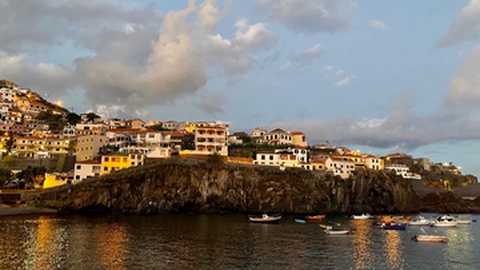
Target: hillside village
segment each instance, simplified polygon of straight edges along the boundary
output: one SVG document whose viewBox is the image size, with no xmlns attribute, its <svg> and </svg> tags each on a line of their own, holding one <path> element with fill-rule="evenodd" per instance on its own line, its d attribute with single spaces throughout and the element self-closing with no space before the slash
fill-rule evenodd
<svg viewBox="0 0 480 270">
<path fill-rule="evenodd" d="M 213 122 L 144 121 L 140 119 L 104 119 L 91 112 L 77 115 L 61 107 L 61 104 L 52 104 L 30 89 L 19 87 L 13 83 L 3 80 L 0 84 L 0 151 L 5 164 L 19 159 L 45 159 L 69 156 L 75 159 L 74 167 L 65 172 L 47 171 L 42 182 L 44 189 L 68 183 L 75 184 L 88 178 L 102 176 L 114 171 L 134 166 L 141 166 L 152 160 L 175 158 L 190 158 L 205 159 L 212 155 L 220 156 L 229 163 L 276 167 L 281 170 L 298 169 L 326 172 L 347 179 L 359 169 L 392 171 L 407 179 L 422 180 L 420 172 L 431 171 L 432 166 L 438 166 L 454 175 L 461 175 L 460 171 L 453 165 L 432 164 L 428 159 L 414 159 L 406 154 L 396 153 L 385 156 L 380 156 L 353 151 L 345 147 L 339 147 L 326 144 L 318 145 L 309 145 L 305 134 L 300 131 L 290 131 L 279 128 L 269 131 L 261 127 L 253 127 L 250 132 L 231 132 L 229 124 Z M 5 183 L 19 180 L 14 177 Z"/>
</svg>

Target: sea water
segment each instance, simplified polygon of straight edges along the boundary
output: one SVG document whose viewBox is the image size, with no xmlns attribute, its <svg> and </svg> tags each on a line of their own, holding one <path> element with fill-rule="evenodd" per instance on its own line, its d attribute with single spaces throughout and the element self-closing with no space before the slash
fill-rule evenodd
<svg viewBox="0 0 480 270">
<path fill-rule="evenodd" d="M 318 222 L 296 223 L 293 216 L 284 216 L 279 224 L 250 224 L 245 214 L 200 215 L 171 214 L 150 216 L 86 215 L 49 215 L 0 217 L 0 269 L 209 269 L 480 269 L 480 225 L 475 222 L 469 225 L 460 225 L 456 228 L 437 228 L 422 226 L 412 226 L 403 231 L 384 230 L 372 224 L 372 220 L 351 220 L 345 217 L 326 217 L 335 228 L 349 228 L 353 232 L 348 235 L 325 235 Z M 410 240 L 414 234 L 425 234 L 448 235 L 448 243 L 421 243 Z M 476 219 L 476 216 L 462 215 L 462 219 Z"/>
</svg>

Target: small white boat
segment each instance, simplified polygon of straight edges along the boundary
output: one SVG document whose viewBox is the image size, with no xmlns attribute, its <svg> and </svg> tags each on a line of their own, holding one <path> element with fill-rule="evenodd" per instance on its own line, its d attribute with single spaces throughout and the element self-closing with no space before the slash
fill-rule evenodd
<svg viewBox="0 0 480 270">
<path fill-rule="evenodd" d="M 426 226 L 430 225 L 432 221 L 430 219 L 426 219 L 426 218 L 420 215 L 414 220 L 412 220 L 408 222 L 408 225 L 417 226 Z"/>
<path fill-rule="evenodd" d="M 283 216 L 271 216 L 267 214 L 262 214 L 262 216 L 248 216 L 250 222 L 255 223 L 279 223 L 282 217 Z"/>
<path fill-rule="evenodd" d="M 441 216 L 436 217 L 438 218 L 433 219 L 430 225 L 430 226 L 437 227 L 456 227 L 458 224 L 457 219 L 449 215 L 443 215 Z"/>
<path fill-rule="evenodd" d="M 458 224 L 471 224 L 472 222 L 472 220 L 461 220 L 459 219 L 457 220 Z"/>
<path fill-rule="evenodd" d="M 447 236 L 429 235 L 416 235 L 411 239 L 418 242 L 446 242 L 447 240 Z"/>
<path fill-rule="evenodd" d="M 375 217 L 371 215 L 367 213 L 368 214 L 356 215 L 352 215 L 352 219 L 359 220 L 371 219 Z"/>
<path fill-rule="evenodd" d="M 350 230 L 346 229 L 348 230 L 335 230 L 327 229 L 323 232 L 325 232 L 325 234 L 330 235 L 345 235 L 350 233 Z"/>
</svg>

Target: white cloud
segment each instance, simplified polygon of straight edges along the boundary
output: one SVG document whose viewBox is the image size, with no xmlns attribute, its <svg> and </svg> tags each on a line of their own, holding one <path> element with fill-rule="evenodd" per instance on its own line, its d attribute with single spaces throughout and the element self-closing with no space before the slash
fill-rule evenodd
<svg viewBox="0 0 480 270">
<path fill-rule="evenodd" d="M 302 73 L 308 69 L 307 65 L 319 57 L 323 54 L 323 50 L 320 44 L 317 44 L 312 47 L 300 52 L 294 54 L 289 61 L 281 66 L 278 70 L 279 73 L 294 75 L 298 75 Z"/>
<path fill-rule="evenodd" d="M 268 124 L 268 128 L 275 128 L 280 127 L 290 130 L 302 130 L 306 135 L 310 144 L 321 143 L 316 140 L 328 140 L 332 143 L 338 145 L 357 145 L 373 147 L 383 149 L 395 147 L 408 150 L 413 150 L 420 147 L 441 142 L 447 143 L 456 140 L 480 140 L 480 120 L 468 114 L 460 114 L 450 110 L 443 108 L 428 115 L 423 117 L 419 117 L 408 113 L 409 109 L 401 104 L 397 104 L 392 107 L 392 110 L 387 117 L 364 119 L 357 121 L 351 117 L 339 117 L 335 119 L 328 120 L 311 119 L 302 121 L 296 120 L 289 122 L 278 121 Z"/>
<path fill-rule="evenodd" d="M 350 84 L 350 77 L 346 77 L 340 80 L 335 83 L 336 87 L 342 87 L 346 86 Z"/>
<path fill-rule="evenodd" d="M 385 22 L 381 21 L 373 20 L 370 22 L 371 27 L 372 27 L 379 30 L 383 31 L 387 31 L 388 29 L 388 27 Z"/>
<path fill-rule="evenodd" d="M 146 106 L 170 103 L 177 99 L 194 94 L 208 83 L 210 69 L 221 69 L 226 76 L 242 76 L 248 72 L 258 60 L 255 54 L 270 49 L 276 42 L 276 36 L 262 23 L 250 23 L 244 18 L 236 23 L 237 31 L 235 37 L 229 39 L 222 37 L 215 27 L 230 6 L 228 1 L 222 3 L 225 10 L 219 10 L 216 0 L 205 0 L 198 6 L 191 0 L 185 9 L 167 12 L 163 17 L 151 7 L 115 1 L 71 1 L 53 2 L 45 0 L 26 0 L 21 3 L 17 1 L 5 2 L 0 12 L 1 23 L 0 28 L 0 46 L 5 49 L 0 52 L 0 73 L 7 79 L 14 81 L 22 86 L 39 88 L 53 96 L 65 95 L 73 89 L 82 88 L 93 105 L 122 104 L 126 106 L 117 113 L 135 114 L 142 113 Z M 38 51 L 32 51 L 27 48 L 40 47 L 49 48 L 66 42 L 71 43 L 74 48 L 82 52 L 69 69 L 57 64 L 31 61 Z"/>
<path fill-rule="evenodd" d="M 438 41 L 437 46 L 442 47 L 448 47 L 453 46 L 464 41 L 471 40 L 475 40 L 480 37 L 480 0 L 470 0 L 468 4 L 464 7 L 455 21 L 450 27 L 445 35 Z"/>
<path fill-rule="evenodd" d="M 346 76 L 346 71 L 342 69 L 336 69 L 335 67 L 331 66 L 327 66 L 323 68 L 322 73 L 325 79 L 326 79 L 332 82 L 338 88 L 348 86 L 355 77 L 356 76 Z"/>
<path fill-rule="evenodd" d="M 265 13 L 273 20 L 275 20 L 294 30 L 302 32 L 328 32 L 332 33 L 344 30 L 350 26 L 350 22 L 347 16 L 348 12 L 356 7 L 353 0 L 336 0 L 334 1 L 328 0 L 255 0 L 253 1 L 260 10 Z"/>
<path fill-rule="evenodd" d="M 455 108 L 465 108 L 478 107 L 480 103 L 480 46 L 479 44 L 467 57 L 465 62 L 460 72 L 452 79 L 451 84 L 445 98 L 446 104 Z"/>
</svg>

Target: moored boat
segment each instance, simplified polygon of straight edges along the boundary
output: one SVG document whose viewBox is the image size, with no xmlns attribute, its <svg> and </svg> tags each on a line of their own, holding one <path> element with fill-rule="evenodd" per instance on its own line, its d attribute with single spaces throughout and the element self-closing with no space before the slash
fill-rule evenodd
<svg viewBox="0 0 480 270">
<path fill-rule="evenodd" d="M 383 229 L 388 230 L 406 230 L 406 223 L 383 223 L 381 226 Z"/>
<path fill-rule="evenodd" d="M 458 224 L 471 224 L 472 222 L 472 220 L 461 220 L 459 219 L 457 220 Z"/>
<path fill-rule="evenodd" d="M 346 229 L 347 230 L 335 230 L 327 229 L 323 232 L 325 232 L 325 234 L 330 235 L 345 235 L 350 233 L 350 230 Z"/>
<path fill-rule="evenodd" d="M 297 223 L 306 223 L 306 220 L 297 218 L 296 218 L 293 220 Z"/>
<path fill-rule="evenodd" d="M 371 219 L 375 217 L 371 215 L 367 213 L 368 214 L 356 215 L 352 215 L 352 219 L 359 220 Z"/>
<path fill-rule="evenodd" d="M 252 215 L 248 216 L 250 222 L 255 223 L 279 223 L 282 217 L 283 216 L 277 215 L 279 216 L 272 216 L 267 214 L 263 214 L 260 216 L 254 216 Z"/>
<path fill-rule="evenodd" d="M 426 226 L 430 225 L 432 221 L 430 219 L 426 219 L 426 218 L 420 215 L 416 217 L 417 218 L 408 222 L 408 225 L 417 226 Z"/>
<path fill-rule="evenodd" d="M 442 215 L 432 220 L 430 226 L 437 227 L 456 227 L 458 223 L 456 218 L 453 217 L 449 215 Z"/>
<path fill-rule="evenodd" d="M 325 220 L 326 216 L 327 215 L 309 215 L 305 216 L 305 219 L 309 221 L 320 221 Z"/>
<path fill-rule="evenodd" d="M 447 236 L 429 235 L 414 235 L 412 238 L 412 240 L 419 242 L 446 242 L 448 238 L 447 237 Z"/>
</svg>

